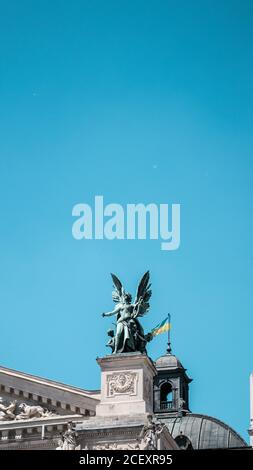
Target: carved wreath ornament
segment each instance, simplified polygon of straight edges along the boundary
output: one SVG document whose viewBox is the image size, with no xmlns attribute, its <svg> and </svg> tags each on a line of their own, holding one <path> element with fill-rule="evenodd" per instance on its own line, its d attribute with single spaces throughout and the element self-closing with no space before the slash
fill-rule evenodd
<svg viewBox="0 0 253 470">
<path fill-rule="evenodd" d="M 108 385 L 108 396 L 112 396 L 116 394 L 135 394 L 136 392 L 136 374 L 134 373 L 117 373 L 119 374 L 114 374 L 107 377 Z"/>
</svg>

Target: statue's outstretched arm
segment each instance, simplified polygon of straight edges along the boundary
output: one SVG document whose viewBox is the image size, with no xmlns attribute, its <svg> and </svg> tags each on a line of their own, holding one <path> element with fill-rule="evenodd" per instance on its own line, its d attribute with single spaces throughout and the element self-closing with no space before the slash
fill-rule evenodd
<svg viewBox="0 0 253 470">
<path fill-rule="evenodd" d="M 102 316 L 104 316 L 102 317 L 115 315 L 120 312 L 121 308 L 121 306 L 117 305 L 119 306 L 116 306 L 114 310 L 110 312 L 104 313 L 102 313 Z"/>
</svg>

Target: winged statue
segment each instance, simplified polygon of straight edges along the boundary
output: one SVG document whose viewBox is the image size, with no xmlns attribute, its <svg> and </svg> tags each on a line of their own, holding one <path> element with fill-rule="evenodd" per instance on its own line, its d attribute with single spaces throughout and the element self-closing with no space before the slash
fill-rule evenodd
<svg viewBox="0 0 253 470">
<path fill-rule="evenodd" d="M 104 317 L 116 316 L 116 331 L 110 329 L 108 332 L 110 339 L 106 345 L 112 348 L 112 353 L 116 354 L 130 352 L 137 352 L 146 353 L 146 343 L 152 339 L 150 334 L 145 335 L 143 328 L 139 320 L 139 318 L 144 316 L 148 311 L 150 306 L 149 301 L 152 293 L 151 288 L 149 271 L 147 271 L 140 281 L 137 289 L 135 301 L 133 303 L 131 293 L 126 292 L 120 280 L 115 274 L 111 274 L 114 289 L 112 293 L 112 298 L 116 305 L 113 311 L 101 314 Z"/>
</svg>

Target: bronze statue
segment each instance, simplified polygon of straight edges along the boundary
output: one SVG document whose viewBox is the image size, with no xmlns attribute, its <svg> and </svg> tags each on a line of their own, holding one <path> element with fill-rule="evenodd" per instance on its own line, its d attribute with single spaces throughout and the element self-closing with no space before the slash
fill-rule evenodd
<svg viewBox="0 0 253 470">
<path fill-rule="evenodd" d="M 151 285 L 149 282 L 149 271 L 147 271 L 142 278 L 138 286 L 135 302 L 132 303 L 132 295 L 125 291 L 120 280 L 113 274 L 111 274 L 114 285 L 114 290 L 112 294 L 113 301 L 117 304 L 114 310 L 110 312 L 101 314 L 103 317 L 116 315 L 117 322 L 115 336 L 112 330 L 109 330 L 108 334 L 111 338 L 107 344 L 112 349 L 112 353 L 117 354 L 115 353 L 137 352 L 146 353 L 146 343 L 152 339 L 150 334 L 145 335 L 138 318 L 146 314 L 149 309 L 149 300 L 152 293 L 150 289 Z"/>
</svg>

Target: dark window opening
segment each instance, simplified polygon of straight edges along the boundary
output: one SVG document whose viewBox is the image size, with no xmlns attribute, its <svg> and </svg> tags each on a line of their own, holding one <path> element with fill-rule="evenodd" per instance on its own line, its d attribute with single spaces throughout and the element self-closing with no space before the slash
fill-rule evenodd
<svg viewBox="0 0 253 470">
<path fill-rule="evenodd" d="M 185 450 L 193 450 L 193 447 L 189 438 L 186 436 L 182 434 L 181 434 L 175 438 L 175 440 L 180 449 Z"/>
<path fill-rule="evenodd" d="M 173 396 L 172 385 L 169 383 L 165 383 L 161 386 L 160 391 L 160 408 L 165 410 L 173 407 Z"/>
<path fill-rule="evenodd" d="M 8 439 L 10 440 L 14 440 L 16 435 L 15 432 L 15 430 L 10 430 L 8 433 Z"/>
</svg>

